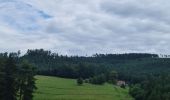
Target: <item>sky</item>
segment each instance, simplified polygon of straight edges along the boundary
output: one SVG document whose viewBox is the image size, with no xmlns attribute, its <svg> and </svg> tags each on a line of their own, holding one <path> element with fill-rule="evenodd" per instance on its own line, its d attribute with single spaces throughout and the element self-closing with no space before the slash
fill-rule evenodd
<svg viewBox="0 0 170 100">
<path fill-rule="evenodd" d="M 20 50 L 25 53 L 27 49 L 39 49 L 41 48 L 62 54 L 73 55 L 91 55 L 97 53 L 149 53 L 166 54 L 170 54 L 170 10 L 170 0 L 0 0 L 0 52 L 8 51 L 8 52 Z"/>
</svg>

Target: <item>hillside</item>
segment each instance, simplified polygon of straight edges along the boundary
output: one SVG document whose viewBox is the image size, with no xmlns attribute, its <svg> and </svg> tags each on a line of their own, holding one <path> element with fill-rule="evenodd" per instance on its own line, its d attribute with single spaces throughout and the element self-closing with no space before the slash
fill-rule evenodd
<svg viewBox="0 0 170 100">
<path fill-rule="evenodd" d="M 168 58 L 161 58 L 156 54 L 139 53 L 119 54 L 96 54 L 92 56 L 86 57 L 78 56 L 74 56 L 60 55 L 56 53 L 52 53 L 51 51 L 47 51 L 42 49 L 37 49 L 33 50 L 28 50 L 26 54 L 25 55 L 21 57 L 21 59 L 25 59 L 36 66 L 38 71 L 38 74 L 42 75 L 53 76 L 68 78 L 79 78 L 77 77 L 89 78 L 95 76 L 95 75 L 106 74 L 111 71 L 114 70 L 118 72 L 118 77 L 120 80 L 124 80 L 131 83 L 138 83 L 144 80 L 147 76 L 151 74 L 156 75 L 163 73 L 169 73 L 170 71 L 170 66 L 169 68 L 170 63 L 170 59 Z"/>
<path fill-rule="evenodd" d="M 38 88 L 34 94 L 34 99 L 32 100 L 131 100 L 133 99 L 129 96 L 128 91 L 127 89 L 123 89 L 119 87 L 107 84 L 103 85 L 97 85 L 85 84 L 82 86 L 77 86 L 76 81 L 77 80 L 70 79 L 58 78 L 54 77 L 42 76 L 36 76 L 37 82 L 36 80 L 37 88 Z"/>
</svg>

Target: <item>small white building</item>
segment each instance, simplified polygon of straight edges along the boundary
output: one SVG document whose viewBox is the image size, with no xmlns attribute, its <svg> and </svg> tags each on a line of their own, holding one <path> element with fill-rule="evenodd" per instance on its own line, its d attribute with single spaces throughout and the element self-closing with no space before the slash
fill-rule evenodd
<svg viewBox="0 0 170 100">
<path fill-rule="evenodd" d="M 118 82 L 117 80 L 117 85 L 119 86 L 126 85 L 126 82 L 124 81 L 119 80 Z"/>
</svg>

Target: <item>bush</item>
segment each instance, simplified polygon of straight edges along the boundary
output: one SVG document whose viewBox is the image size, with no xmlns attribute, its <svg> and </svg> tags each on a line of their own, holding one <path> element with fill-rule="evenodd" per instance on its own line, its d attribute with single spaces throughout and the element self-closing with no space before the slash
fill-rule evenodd
<svg viewBox="0 0 170 100">
<path fill-rule="evenodd" d="M 82 78 L 78 78 L 77 81 L 77 85 L 82 85 L 83 83 L 83 79 Z"/>
<path fill-rule="evenodd" d="M 123 83 L 120 87 L 125 89 L 126 87 L 125 83 L 124 85 Z"/>
<path fill-rule="evenodd" d="M 89 79 L 85 79 L 84 81 L 85 83 L 89 83 Z"/>
<path fill-rule="evenodd" d="M 106 82 L 105 75 L 104 74 L 100 74 L 102 75 L 95 76 L 89 79 L 89 82 L 93 84 L 96 84 L 101 85 L 105 83 Z"/>
</svg>

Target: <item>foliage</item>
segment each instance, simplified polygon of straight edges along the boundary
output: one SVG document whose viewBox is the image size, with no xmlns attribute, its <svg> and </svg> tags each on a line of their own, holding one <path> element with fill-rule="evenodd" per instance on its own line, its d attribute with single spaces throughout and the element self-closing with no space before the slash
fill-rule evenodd
<svg viewBox="0 0 170 100">
<path fill-rule="evenodd" d="M 143 95 L 144 91 L 143 88 L 142 90 L 140 84 L 136 84 L 132 86 L 131 85 L 129 92 L 132 96 L 133 97 L 137 100 L 144 100 L 144 93 Z"/>
<path fill-rule="evenodd" d="M 83 83 L 83 79 L 81 77 L 77 79 L 77 83 L 78 85 L 82 85 Z"/>
<path fill-rule="evenodd" d="M 118 77 L 118 73 L 116 71 L 112 71 L 108 73 L 107 77 L 107 81 L 112 84 L 116 84 L 117 81 L 116 80 Z"/>
<path fill-rule="evenodd" d="M 167 58 L 159 58 L 157 54 L 139 53 L 116 54 L 96 54 L 92 56 L 87 57 L 79 56 L 74 56 L 60 55 L 56 53 L 52 53 L 51 51 L 47 51 L 42 49 L 36 49 L 34 50 L 28 50 L 26 54 L 25 55 L 21 57 L 21 59 L 25 59 L 32 63 L 37 67 L 38 73 L 38 74 L 43 75 L 47 75 L 63 77 L 68 78 L 77 78 L 81 77 L 84 79 L 92 77 L 103 74 L 107 75 L 110 71 L 115 70 L 119 76 L 118 75 L 118 79 L 127 81 L 131 83 L 136 83 L 142 81 L 149 73 L 157 74 L 161 72 L 165 72 L 169 73 L 170 71 L 170 66 L 169 68 L 170 60 Z M 106 80 L 108 80 L 108 76 L 106 76 Z"/>
<path fill-rule="evenodd" d="M 125 89 L 126 87 L 125 83 L 124 85 L 123 83 L 120 87 Z"/>
<path fill-rule="evenodd" d="M 34 67 L 27 63 L 22 63 L 21 65 L 21 62 L 19 58 L 19 52 L 17 53 L 13 53 L 7 54 L 9 53 L 0 54 L 0 99 L 3 100 L 15 100 L 19 99 L 20 100 L 32 100 L 32 94 L 35 88 L 35 78 L 34 80 L 35 72 Z M 19 98 L 18 96 L 19 93 Z"/>
<path fill-rule="evenodd" d="M 8 58 L 5 59 L 3 63 L 5 64 L 2 66 L 1 67 L 1 74 L 2 72 L 0 80 L 1 82 L 0 87 L 3 87 L 1 88 L 2 90 L 0 92 L 1 95 L 0 96 L 1 100 L 16 100 L 17 98 L 16 99 L 17 93 L 17 86 L 16 82 L 17 84 L 16 77 L 16 73 L 15 73 L 17 69 L 16 68 L 15 62 L 14 61 L 14 57 L 13 59 L 12 54 L 10 54 Z"/>
<path fill-rule="evenodd" d="M 33 96 L 32 94 L 34 90 L 35 88 L 36 90 L 35 81 L 35 77 L 34 79 L 35 73 L 35 68 L 27 62 L 25 60 L 20 66 L 18 73 L 18 82 L 19 88 L 18 86 L 19 90 L 19 100 L 32 100 Z"/>
<path fill-rule="evenodd" d="M 101 85 L 105 83 L 106 81 L 105 75 L 103 74 L 99 75 L 98 75 L 91 78 L 89 80 L 90 83 L 95 84 Z"/>
<path fill-rule="evenodd" d="M 148 77 L 148 79 L 144 81 L 141 85 L 137 84 L 133 86 L 130 88 L 130 92 L 129 92 L 135 99 L 136 100 L 170 100 L 170 94 L 169 96 L 170 90 L 170 76 L 165 74 L 166 75 L 162 74 L 158 76 L 153 76 L 153 75 Z"/>
</svg>

